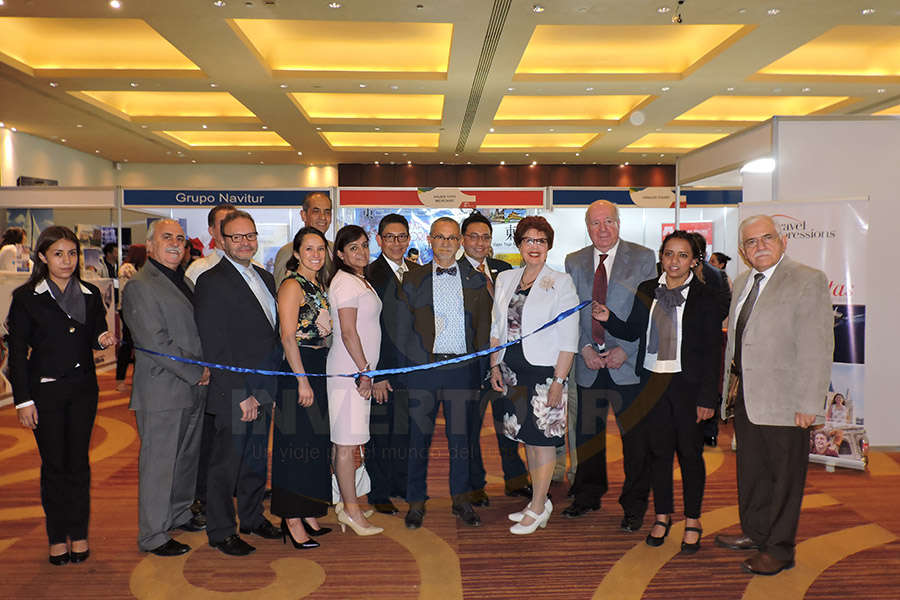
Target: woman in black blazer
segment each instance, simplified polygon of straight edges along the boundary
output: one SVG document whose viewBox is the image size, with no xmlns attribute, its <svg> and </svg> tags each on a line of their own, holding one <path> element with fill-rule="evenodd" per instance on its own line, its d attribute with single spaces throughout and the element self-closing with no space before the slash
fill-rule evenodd
<svg viewBox="0 0 900 600">
<path fill-rule="evenodd" d="M 33 430 L 41 457 L 40 487 L 49 541 L 49 561 L 55 565 L 85 561 L 89 554 L 87 535 L 89 512 L 90 468 L 88 454 L 90 439 L 97 407 L 98 389 L 92 349 L 101 349 L 116 342 L 115 336 L 107 330 L 106 310 L 98 288 L 79 279 L 80 247 L 76 235 L 66 227 L 52 226 L 42 232 L 36 244 L 34 269 L 28 281 L 14 291 L 8 319 L 9 369 L 18 419 L 22 425 Z"/>
<path fill-rule="evenodd" d="M 678 230 L 666 236 L 659 252 L 663 272 L 659 278 L 641 282 L 628 320 L 624 322 L 602 305 L 596 303 L 592 309 L 593 318 L 605 322 L 605 328 L 615 337 L 627 340 L 640 339 L 636 368 L 643 387 L 637 402 L 644 405 L 645 415 L 638 425 L 638 437 L 645 461 L 644 481 L 652 484 L 656 521 L 645 542 L 652 546 L 661 546 L 671 527 L 673 509 L 673 454 L 677 454 L 682 473 L 686 527 L 681 547 L 682 553 L 692 554 L 699 550 L 702 531 L 699 519 L 705 482 L 702 421 L 711 417 L 717 402 L 717 376 L 722 341 L 716 294 L 699 279 L 700 250 L 688 232 Z"/>
</svg>

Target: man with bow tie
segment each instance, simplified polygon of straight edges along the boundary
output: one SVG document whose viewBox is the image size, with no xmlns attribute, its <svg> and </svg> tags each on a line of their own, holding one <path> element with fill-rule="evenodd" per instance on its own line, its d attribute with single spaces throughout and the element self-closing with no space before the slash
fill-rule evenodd
<svg viewBox="0 0 900 600">
<path fill-rule="evenodd" d="M 489 343 L 492 301 L 484 277 L 464 258 L 456 260 L 461 240 L 460 226 L 450 217 L 441 217 L 432 224 L 428 238 L 434 257 L 432 262 L 410 271 L 403 277 L 402 296 L 407 310 L 403 312 L 397 330 L 406 366 L 420 365 L 449 359 L 487 348 Z M 480 382 L 486 370 L 487 360 L 483 358 L 407 373 L 410 436 L 407 487 L 409 510 L 405 520 L 409 529 L 422 527 L 425 511 L 428 460 L 438 407 L 443 405 L 450 461 L 449 486 L 453 501 L 452 512 L 467 525 L 477 527 L 482 521 L 471 505 L 467 414 L 471 404 L 479 401 Z"/>
</svg>

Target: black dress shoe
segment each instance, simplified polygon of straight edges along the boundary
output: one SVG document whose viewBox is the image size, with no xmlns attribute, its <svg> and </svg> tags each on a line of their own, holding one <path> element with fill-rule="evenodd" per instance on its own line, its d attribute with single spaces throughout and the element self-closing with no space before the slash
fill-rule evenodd
<svg viewBox="0 0 900 600">
<path fill-rule="evenodd" d="M 452 506 L 452 513 L 455 515 L 467 525 L 473 527 L 480 527 L 481 521 L 479 516 L 470 503 L 464 503 L 462 504 L 456 504 Z"/>
<path fill-rule="evenodd" d="M 654 527 L 658 525 L 664 527 L 664 532 L 662 536 L 658 537 L 652 535 L 652 530 L 646 537 L 645 541 L 647 545 L 654 547 L 658 547 L 662 545 L 669 533 L 672 523 L 672 517 L 670 515 L 667 521 L 655 520 Z"/>
<path fill-rule="evenodd" d="M 179 542 L 173 539 L 169 539 L 168 541 L 157 547 L 148 551 L 151 553 L 158 556 L 168 557 L 171 556 L 177 556 L 185 554 L 191 550 L 191 546 Z"/>
<path fill-rule="evenodd" d="M 48 557 L 50 564 L 57 566 L 68 564 L 70 561 L 70 556 L 68 552 L 60 555 L 49 555 Z"/>
<path fill-rule="evenodd" d="M 486 507 L 490 505 L 490 501 L 484 489 L 473 491 L 470 495 L 470 502 L 472 506 L 482 507 Z"/>
<path fill-rule="evenodd" d="M 422 527 L 425 513 L 425 508 L 410 508 L 410 509 L 405 517 L 405 524 L 408 529 L 417 529 Z"/>
<path fill-rule="evenodd" d="M 277 539 L 281 538 L 281 531 L 273 525 L 268 520 L 264 519 L 257 527 L 250 529 L 240 528 L 240 533 L 245 534 L 254 534 L 267 539 Z"/>
<path fill-rule="evenodd" d="M 693 543 L 688 543 L 684 541 L 681 542 L 681 554 L 694 554 L 698 552 L 701 546 L 702 528 L 687 526 L 685 528 L 685 532 L 692 531 L 697 533 L 698 535 L 697 541 Z"/>
<path fill-rule="evenodd" d="M 285 544 L 289 538 L 295 549 L 312 549 L 320 547 L 320 544 L 316 540 L 308 539 L 302 542 L 298 542 L 293 536 L 289 528 L 286 520 L 282 518 L 280 529 L 282 533 L 282 539 Z"/>
<path fill-rule="evenodd" d="M 717 436 L 704 436 L 704 443 L 706 446 L 713 447 L 717 447 Z"/>
<path fill-rule="evenodd" d="M 257 549 L 243 540 L 236 534 L 232 535 L 217 543 L 210 543 L 210 545 L 225 554 L 233 556 L 244 556 L 248 555 Z"/>
<path fill-rule="evenodd" d="M 202 531 L 206 529 L 206 519 L 203 517 L 198 515 L 191 518 L 191 519 L 175 527 L 175 529 L 190 532 Z"/>
<path fill-rule="evenodd" d="M 530 499 L 533 494 L 533 489 L 531 485 L 526 485 L 526 486 L 515 489 L 505 491 L 505 495 L 511 497 L 519 497 L 526 498 Z"/>
<path fill-rule="evenodd" d="M 581 504 L 576 500 L 568 507 L 562 511 L 562 514 L 569 518 L 578 518 L 588 513 L 600 509 L 600 504 Z"/>
<path fill-rule="evenodd" d="M 398 513 L 399 511 L 393 503 L 389 500 L 385 502 L 375 503 L 372 505 L 376 512 L 389 515 L 393 515 Z"/>
<path fill-rule="evenodd" d="M 80 552 L 70 551 L 69 556 L 70 562 L 74 564 L 84 562 L 89 558 L 90 554 L 90 550 L 88 549 Z"/>
<path fill-rule="evenodd" d="M 643 516 L 639 515 L 626 514 L 623 517 L 620 524 L 621 529 L 626 532 L 635 532 L 641 529 L 643 522 Z"/>
<path fill-rule="evenodd" d="M 206 509 L 206 502 L 199 499 L 195 499 L 190 508 L 191 512 L 195 515 L 205 515 Z"/>
</svg>

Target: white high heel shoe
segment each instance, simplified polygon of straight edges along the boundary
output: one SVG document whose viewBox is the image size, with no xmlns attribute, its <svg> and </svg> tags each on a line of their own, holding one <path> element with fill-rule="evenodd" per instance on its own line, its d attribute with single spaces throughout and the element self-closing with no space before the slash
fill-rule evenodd
<svg viewBox="0 0 900 600">
<path fill-rule="evenodd" d="M 552 512 L 552 505 L 549 500 L 545 504 L 545 510 L 539 515 L 530 509 L 524 510 L 524 516 L 529 516 L 534 520 L 531 525 L 525 526 L 519 522 L 510 527 L 510 533 L 517 535 L 527 535 L 533 533 L 538 527 L 545 528 Z"/>
<path fill-rule="evenodd" d="M 525 514 L 525 508 L 521 511 L 508 514 L 508 520 L 515 522 L 520 522 L 524 518 Z M 553 506 L 549 498 L 545 501 L 544 510 L 552 511 Z"/>
<path fill-rule="evenodd" d="M 343 503 L 344 502 L 340 501 L 336 503 L 334 508 L 336 516 L 338 516 L 344 512 L 343 507 Z M 367 519 L 372 516 L 375 512 L 372 508 L 367 510 L 363 511 L 363 516 Z"/>
<path fill-rule="evenodd" d="M 365 536 L 376 535 L 382 533 L 385 529 L 373 525 L 363 526 L 355 522 L 348 513 L 343 511 L 338 514 L 337 519 L 343 534 L 346 530 L 346 527 L 350 527 L 358 536 Z"/>
</svg>

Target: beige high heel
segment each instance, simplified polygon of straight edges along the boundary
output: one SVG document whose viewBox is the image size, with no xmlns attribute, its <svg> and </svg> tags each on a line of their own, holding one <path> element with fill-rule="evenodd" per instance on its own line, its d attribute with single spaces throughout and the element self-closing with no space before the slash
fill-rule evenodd
<svg viewBox="0 0 900 600">
<path fill-rule="evenodd" d="M 337 516 L 344 512 L 343 507 L 343 503 L 344 502 L 340 501 L 335 504 L 335 512 Z M 370 517 L 375 513 L 374 509 L 369 509 L 362 512 L 363 516 L 368 519 Z"/>
<path fill-rule="evenodd" d="M 347 525 L 359 536 L 367 536 L 374 535 L 384 532 L 383 528 L 372 525 L 365 527 L 355 522 L 348 514 L 342 510 L 337 516 L 337 519 L 340 525 L 343 534 L 346 530 Z"/>
</svg>

